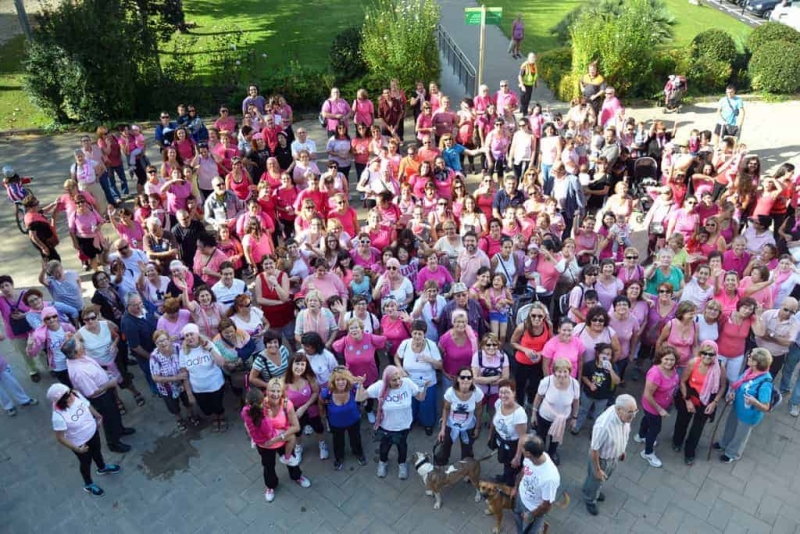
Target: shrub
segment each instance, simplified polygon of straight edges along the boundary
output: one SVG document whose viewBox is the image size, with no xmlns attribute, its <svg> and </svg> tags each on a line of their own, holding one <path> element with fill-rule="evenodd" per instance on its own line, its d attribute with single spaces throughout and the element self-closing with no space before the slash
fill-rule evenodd
<svg viewBox="0 0 800 534">
<path fill-rule="evenodd" d="M 689 86 L 693 88 L 694 92 L 701 94 L 712 94 L 721 92 L 731 80 L 732 68 L 730 63 L 705 56 L 695 58 L 687 77 Z"/>
<path fill-rule="evenodd" d="M 362 35 L 360 27 L 350 27 L 342 31 L 334 38 L 329 55 L 329 60 L 332 71 L 338 80 L 350 80 L 364 75 L 367 71 L 367 66 L 361 54 Z"/>
<path fill-rule="evenodd" d="M 571 102 L 572 100 L 580 95 L 579 82 L 580 77 L 570 72 L 566 72 L 555 87 L 554 92 L 561 101 L 567 102 Z"/>
<path fill-rule="evenodd" d="M 796 92 L 800 87 L 800 44 L 781 41 L 774 41 L 761 44 L 752 56 L 749 69 L 753 88 L 767 92 L 788 94 Z"/>
<path fill-rule="evenodd" d="M 698 58 L 707 58 L 724 62 L 730 65 L 735 61 L 737 54 L 736 43 L 730 34 L 720 29 L 709 29 L 696 35 L 692 42 L 693 50 L 693 57 Z"/>
<path fill-rule="evenodd" d="M 769 21 L 755 28 L 748 38 L 747 43 L 747 48 L 753 55 L 763 44 L 778 41 L 785 41 L 793 43 L 800 44 L 800 32 L 782 23 Z"/>
<path fill-rule="evenodd" d="M 584 3 L 571 11 L 549 31 L 555 36 L 557 41 L 564 46 L 571 42 L 570 29 L 584 11 L 599 14 L 605 14 L 615 18 L 624 11 L 626 0 L 601 0 L 596 3 Z M 663 0 L 648 0 L 648 9 L 651 21 L 651 35 L 656 43 L 664 43 L 673 36 L 673 27 L 677 21 L 669 11 L 666 4 Z"/>
<path fill-rule="evenodd" d="M 362 32 L 362 55 L 371 73 L 386 80 L 397 78 L 402 87 L 413 87 L 417 80 L 438 80 L 440 75 L 439 55 L 435 32 L 439 17 L 440 9 L 436 0 L 373 0 L 372 4 L 365 9 L 365 20 Z"/>
<path fill-rule="evenodd" d="M 318 111 L 325 99 L 329 96 L 330 90 L 335 84 L 334 76 L 326 70 L 307 66 L 291 60 L 288 65 L 267 71 L 266 75 L 260 80 L 260 85 L 264 94 L 270 94 L 277 91 L 282 94 L 295 110 L 304 111 Z"/>
<path fill-rule="evenodd" d="M 537 68 L 539 77 L 551 88 L 555 91 L 562 77 L 570 72 L 572 61 L 572 49 L 569 47 L 562 47 L 549 50 L 543 53 L 537 54 Z"/>
<path fill-rule="evenodd" d="M 383 88 L 387 86 L 388 81 L 373 74 L 367 74 L 351 79 L 339 85 L 340 92 L 343 98 L 349 101 L 355 99 L 357 91 L 362 88 L 366 90 L 369 97 L 377 107 L 377 99 L 380 95 Z"/>
</svg>

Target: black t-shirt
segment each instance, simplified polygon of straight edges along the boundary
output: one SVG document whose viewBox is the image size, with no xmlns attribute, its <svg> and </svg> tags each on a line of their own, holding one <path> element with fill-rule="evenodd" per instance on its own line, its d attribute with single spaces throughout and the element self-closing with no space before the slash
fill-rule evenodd
<svg viewBox="0 0 800 534">
<path fill-rule="evenodd" d="M 605 199 L 611 194 L 612 177 L 610 175 L 606 174 L 599 179 L 591 183 L 586 187 L 591 191 L 601 191 L 607 187 L 610 188 L 606 195 L 602 196 L 596 195 L 587 195 L 587 208 L 592 211 L 601 209 L 605 203 Z"/>
<path fill-rule="evenodd" d="M 613 395 L 611 375 L 609 371 L 602 368 L 598 368 L 594 361 L 584 363 L 583 370 L 583 377 L 587 378 L 597 387 L 597 391 L 591 391 L 584 382 L 583 386 L 584 392 L 588 397 L 595 399 L 610 399 Z"/>
</svg>

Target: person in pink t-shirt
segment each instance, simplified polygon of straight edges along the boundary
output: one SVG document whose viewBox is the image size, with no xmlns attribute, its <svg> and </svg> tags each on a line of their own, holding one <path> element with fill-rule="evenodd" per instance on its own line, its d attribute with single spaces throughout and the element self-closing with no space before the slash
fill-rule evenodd
<svg viewBox="0 0 800 534">
<path fill-rule="evenodd" d="M 439 288 L 443 290 L 447 284 L 452 284 L 453 280 L 452 276 L 448 270 L 439 264 L 438 252 L 432 251 L 428 253 L 426 260 L 427 264 L 425 268 L 421 268 L 416 278 L 416 288 L 418 292 L 421 292 L 427 281 L 432 280 L 438 284 Z"/>
<path fill-rule="evenodd" d="M 545 344 L 542 350 L 542 368 L 545 376 L 552 374 L 553 363 L 556 358 L 564 358 L 570 361 L 571 365 L 571 376 L 576 379 L 582 375 L 585 349 L 584 345 L 580 338 L 574 335 L 575 322 L 567 318 L 563 318 L 560 323 L 557 335 L 548 340 Z"/>
<path fill-rule="evenodd" d="M 669 346 L 664 346 L 659 351 L 654 360 L 653 365 L 647 373 L 645 389 L 641 400 L 643 409 L 643 414 L 638 433 L 633 439 L 638 443 L 645 442 L 645 448 L 640 454 L 652 467 L 661 467 L 661 462 L 654 452 L 654 445 L 662 426 L 662 420 L 669 415 L 667 409 L 671 404 L 673 394 L 680 381 L 680 377 L 676 371 L 677 355 L 675 349 Z"/>
<path fill-rule="evenodd" d="M 104 253 L 102 232 L 101 227 L 104 222 L 103 218 L 95 211 L 90 206 L 82 195 L 76 196 L 76 210 L 68 220 L 68 224 L 73 243 L 74 248 L 80 252 L 84 257 L 88 258 L 90 267 L 96 271 L 98 267 L 98 262 L 97 258 Z"/>
</svg>

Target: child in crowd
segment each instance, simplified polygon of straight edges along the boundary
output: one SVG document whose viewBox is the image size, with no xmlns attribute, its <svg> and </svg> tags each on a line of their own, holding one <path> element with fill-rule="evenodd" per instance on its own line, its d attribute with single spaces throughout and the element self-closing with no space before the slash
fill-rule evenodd
<svg viewBox="0 0 800 534">
<path fill-rule="evenodd" d="M 513 303 L 513 296 L 507 286 L 507 281 L 505 275 L 501 273 L 495 273 L 492 277 L 491 285 L 487 290 L 488 299 L 490 306 L 489 313 L 490 327 L 491 331 L 501 339 L 505 339 L 507 331 L 508 321 L 508 312 Z"/>
<path fill-rule="evenodd" d="M 585 362 L 581 379 L 582 387 L 578 414 L 575 426 L 571 431 L 574 435 L 578 433 L 592 410 L 596 416 L 604 411 L 613 401 L 614 389 L 620 382 L 617 369 L 612 363 L 613 349 L 609 343 L 598 343 L 595 347 L 595 357 L 593 361 Z"/>
<path fill-rule="evenodd" d="M 372 303 L 372 294 L 370 280 L 366 275 L 365 270 L 363 266 L 357 265 L 352 268 L 352 279 L 350 282 L 349 287 L 351 298 L 359 295 L 365 297 L 368 303 Z"/>
<path fill-rule="evenodd" d="M 265 417 L 264 394 L 259 387 L 251 387 L 247 393 L 244 406 L 241 411 L 241 416 L 243 420 L 253 448 L 257 446 L 267 448 L 272 440 L 278 436 L 268 417 Z M 281 439 L 286 441 L 285 454 L 279 458 L 280 463 L 290 466 L 297 466 L 300 462 L 294 452 L 297 437 L 293 434 Z"/>
<path fill-rule="evenodd" d="M 615 217 L 615 222 L 608 231 L 617 238 L 612 242 L 612 249 L 613 257 L 617 258 L 619 250 L 623 250 L 632 246 L 630 238 L 630 232 L 627 215 L 617 214 Z"/>
</svg>

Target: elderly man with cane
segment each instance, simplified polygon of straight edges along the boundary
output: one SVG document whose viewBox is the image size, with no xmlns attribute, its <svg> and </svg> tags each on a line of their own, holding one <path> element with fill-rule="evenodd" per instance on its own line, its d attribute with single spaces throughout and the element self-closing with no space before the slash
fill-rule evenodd
<svg viewBox="0 0 800 534">
<path fill-rule="evenodd" d="M 588 472 L 582 490 L 588 512 L 593 515 L 598 515 L 597 501 L 604 501 L 605 497 L 601 490 L 603 485 L 616 467 L 619 461 L 624 461 L 626 455 L 625 451 L 630 435 L 630 425 L 638 410 L 634 397 L 626 393 L 617 397 L 615 405 L 606 409 L 596 420 L 593 428 L 588 463 Z"/>
</svg>

